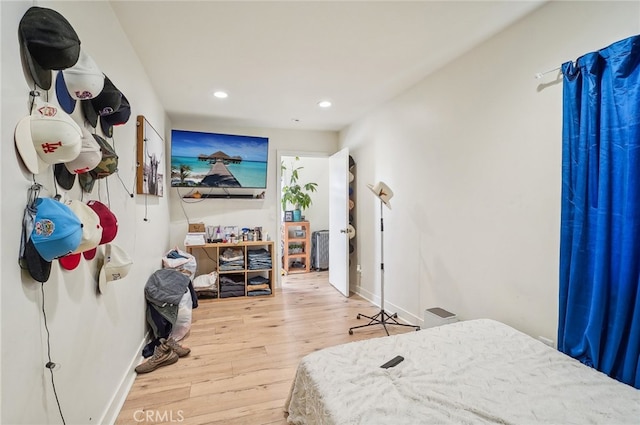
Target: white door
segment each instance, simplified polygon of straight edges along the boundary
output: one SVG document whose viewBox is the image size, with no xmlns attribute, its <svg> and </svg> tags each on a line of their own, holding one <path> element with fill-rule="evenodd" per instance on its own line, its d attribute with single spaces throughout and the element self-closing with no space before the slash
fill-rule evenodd
<svg viewBox="0 0 640 425">
<path fill-rule="evenodd" d="M 332 285 L 345 296 L 349 297 L 349 264 L 348 247 L 349 243 L 348 224 L 348 190 L 349 178 L 348 174 L 349 160 L 349 152 L 346 148 L 329 157 L 329 181 L 330 185 L 329 202 L 329 280 Z"/>
</svg>

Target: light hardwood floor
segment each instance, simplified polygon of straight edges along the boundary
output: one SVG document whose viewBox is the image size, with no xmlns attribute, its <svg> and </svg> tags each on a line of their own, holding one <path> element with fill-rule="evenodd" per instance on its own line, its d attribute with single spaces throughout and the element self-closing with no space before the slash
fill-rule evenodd
<svg viewBox="0 0 640 425">
<path fill-rule="evenodd" d="M 282 286 L 273 297 L 249 298 L 216 301 L 200 299 L 198 308 L 194 309 L 190 333 L 182 343 L 192 349 L 191 354 L 172 365 L 166 366 L 147 374 L 138 375 L 115 424 L 165 423 L 198 424 L 243 424 L 252 425 L 287 424 L 283 409 L 299 360 L 307 354 L 322 348 L 348 342 L 386 335 L 381 325 L 355 330 L 353 335 L 348 334 L 349 327 L 365 324 L 367 319 L 356 320 L 357 313 L 373 316 L 379 309 L 355 294 L 346 299 L 328 283 L 328 271 L 283 276 Z M 410 327 L 389 326 L 390 333 L 394 334 L 413 331 Z"/>
</svg>

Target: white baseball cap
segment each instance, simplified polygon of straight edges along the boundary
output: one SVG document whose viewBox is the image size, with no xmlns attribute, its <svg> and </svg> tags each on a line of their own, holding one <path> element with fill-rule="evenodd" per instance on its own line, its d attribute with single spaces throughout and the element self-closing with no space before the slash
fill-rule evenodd
<svg viewBox="0 0 640 425">
<path fill-rule="evenodd" d="M 72 253 L 80 253 L 97 247 L 101 240 L 103 231 L 100 223 L 100 219 L 96 212 L 85 203 L 79 200 L 69 200 L 65 202 L 69 208 L 73 211 L 80 220 L 82 227 L 82 237 L 79 247 Z"/>
<path fill-rule="evenodd" d="M 74 66 L 65 69 L 59 72 L 56 79 L 56 94 L 59 102 L 63 110 L 68 113 L 72 113 L 75 108 L 75 104 L 76 100 L 82 100 L 91 99 L 99 95 L 103 89 L 105 79 L 104 75 L 92 57 L 81 49 L 78 60 Z"/>
<path fill-rule="evenodd" d="M 64 77 L 65 84 L 71 97 L 77 100 L 84 100 L 93 98 L 100 94 L 104 86 L 105 79 L 104 75 L 92 57 L 81 49 L 78 61 L 74 66 L 65 69 L 61 71 Z"/>
<path fill-rule="evenodd" d="M 21 119 L 16 127 L 14 135 L 15 143 L 19 153 L 25 165 L 31 173 L 38 174 L 44 171 L 49 165 L 71 161 L 79 155 L 81 148 L 82 131 L 78 125 L 69 115 L 55 105 L 36 98 L 30 115 Z"/>
<path fill-rule="evenodd" d="M 100 146 L 91 133 L 86 128 L 82 127 L 82 132 L 83 136 L 81 140 L 81 149 L 79 154 L 76 159 L 73 160 L 64 164 L 68 171 L 73 174 L 79 174 L 87 172 L 94 169 L 102 161 L 102 154 Z"/>
<path fill-rule="evenodd" d="M 67 270 L 74 270 L 79 264 L 82 252 L 96 248 L 99 244 L 102 237 L 102 228 L 100 224 L 100 219 L 96 212 L 85 203 L 78 200 L 68 200 L 65 203 L 78 218 L 82 226 L 82 237 L 79 246 L 71 253 L 63 257 L 59 257 L 59 262 L 62 267 Z"/>
<path fill-rule="evenodd" d="M 105 244 L 105 253 L 104 264 L 100 271 L 98 284 L 98 288 L 101 293 L 105 293 L 108 283 L 117 280 L 125 278 L 129 272 L 132 265 L 132 261 L 128 254 L 120 247 L 114 244 Z"/>
</svg>

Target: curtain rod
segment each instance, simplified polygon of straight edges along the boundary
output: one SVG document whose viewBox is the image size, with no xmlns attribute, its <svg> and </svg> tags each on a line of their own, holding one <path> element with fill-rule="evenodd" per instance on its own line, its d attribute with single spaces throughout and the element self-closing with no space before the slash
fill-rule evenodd
<svg viewBox="0 0 640 425">
<path fill-rule="evenodd" d="M 562 65 L 557 67 L 543 72 L 539 72 L 535 74 L 535 78 L 537 79 L 540 79 L 545 75 L 552 72 L 558 71 L 562 69 Z M 574 67 L 577 66 L 577 60 L 573 61 L 572 62 L 572 63 Z"/>
<path fill-rule="evenodd" d="M 561 67 L 557 67 L 553 69 L 547 71 L 541 72 L 536 73 L 535 76 L 536 79 L 540 79 L 545 75 L 552 72 L 557 71 L 558 71 L 562 68 Z"/>
</svg>

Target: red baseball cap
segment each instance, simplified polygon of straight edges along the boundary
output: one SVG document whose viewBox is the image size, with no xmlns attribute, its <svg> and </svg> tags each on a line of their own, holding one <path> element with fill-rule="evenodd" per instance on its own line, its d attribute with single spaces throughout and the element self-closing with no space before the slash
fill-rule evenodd
<svg viewBox="0 0 640 425">
<path fill-rule="evenodd" d="M 110 210 L 108 207 L 99 201 L 95 200 L 91 200 L 86 203 L 98 216 L 100 220 L 100 225 L 102 228 L 102 237 L 99 244 L 102 245 L 111 242 L 116 237 L 118 229 L 118 225 L 116 216 Z M 96 248 L 83 252 L 85 259 L 89 260 L 93 259 L 96 253 Z"/>
</svg>

